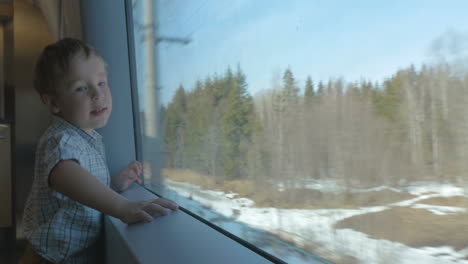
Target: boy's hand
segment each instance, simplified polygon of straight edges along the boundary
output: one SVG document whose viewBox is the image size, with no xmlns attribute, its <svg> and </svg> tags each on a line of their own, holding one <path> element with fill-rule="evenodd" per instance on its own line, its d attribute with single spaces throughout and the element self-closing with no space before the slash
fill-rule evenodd
<svg viewBox="0 0 468 264">
<path fill-rule="evenodd" d="M 112 189 L 113 189 L 118 192 L 121 192 L 125 190 L 134 182 L 141 184 L 142 180 L 137 177 L 143 172 L 143 168 L 142 164 L 138 161 L 132 161 L 123 169 L 119 172 L 119 174 L 112 178 L 111 185 Z"/>
<path fill-rule="evenodd" d="M 173 210 L 177 210 L 178 206 L 174 201 L 168 200 L 164 198 L 157 198 L 159 199 L 135 202 L 127 201 L 121 208 L 121 213 L 119 217 L 120 220 L 128 224 L 131 224 L 143 221 L 150 222 L 156 217 L 160 215 L 165 215 L 169 214 Z"/>
</svg>

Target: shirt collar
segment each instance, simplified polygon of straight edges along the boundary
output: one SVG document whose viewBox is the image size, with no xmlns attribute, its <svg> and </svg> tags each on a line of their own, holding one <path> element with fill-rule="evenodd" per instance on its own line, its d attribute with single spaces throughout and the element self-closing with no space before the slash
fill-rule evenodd
<svg viewBox="0 0 468 264">
<path fill-rule="evenodd" d="M 53 115 L 53 122 L 58 126 L 63 126 L 63 127 L 71 129 L 76 132 L 85 139 L 89 141 L 94 143 L 102 139 L 102 137 L 99 133 L 94 130 L 90 133 L 89 133 L 78 127 L 72 124 L 59 116 Z"/>
</svg>

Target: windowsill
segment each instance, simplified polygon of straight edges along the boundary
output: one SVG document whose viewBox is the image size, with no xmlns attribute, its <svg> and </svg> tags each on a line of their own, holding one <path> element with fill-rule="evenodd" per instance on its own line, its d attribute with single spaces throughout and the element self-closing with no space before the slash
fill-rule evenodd
<svg viewBox="0 0 468 264">
<path fill-rule="evenodd" d="M 190 216 L 179 210 L 166 216 L 158 217 L 150 223 L 144 223 L 132 225 L 127 225 L 114 217 L 106 216 L 106 231 L 107 263 L 137 263 L 141 264 L 152 263 L 264 263 L 272 263 L 266 259 Z M 156 196 L 135 183 L 121 195 L 132 201 L 158 198 Z"/>
</svg>

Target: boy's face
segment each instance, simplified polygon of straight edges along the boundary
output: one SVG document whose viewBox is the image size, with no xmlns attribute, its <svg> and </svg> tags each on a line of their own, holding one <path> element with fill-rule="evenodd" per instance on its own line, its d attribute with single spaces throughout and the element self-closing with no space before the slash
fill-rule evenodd
<svg viewBox="0 0 468 264">
<path fill-rule="evenodd" d="M 112 99 L 109 87 L 107 81 L 107 74 L 106 67 L 102 59 L 94 55 L 90 55 L 87 59 L 83 54 L 79 54 L 71 60 L 69 72 L 59 83 L 56 94 L 53 98 L 51 106 L 54 113 L 71 123 L 87 132 L 91 132 L 95 129 L 105 126 L 112 110 Z"/>
</svg>

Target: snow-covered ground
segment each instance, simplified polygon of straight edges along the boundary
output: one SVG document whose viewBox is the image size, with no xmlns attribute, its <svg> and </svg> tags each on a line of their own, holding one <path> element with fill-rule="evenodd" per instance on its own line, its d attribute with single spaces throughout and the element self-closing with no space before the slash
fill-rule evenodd
<svg viewBox="0 0 468 264">
<path fill-rule="evenodd" d="M 418 197 L 384 206 L 365 207 L 357 209 L 293 209 L 259 208 L 254 207 L 254 202 L 246 198 L 237 198 L 236 194 L 202 189 L 194 185 L 166 180 L 165 185 L 177 193 L 170 198 L 212 222 L 221 226 L 230 232 L 255 244 L 261 243 L 261 238 L 265 239 L 266 233 L 262 235 L 250 235 L 258 229 L 264 230 L 295 242 L 299 246 L 307 245 L 314 248 L 314 253 L 320 256 L 341 255 L 351 256 L 363 263 L 421 263 L 434 264 L 451 263 L 468 264 L 468 248 L 458 251 L 448 246 L 438 247 L 412 248 L 400 243 L 369 238 L 366 234 L 349 229 L 333 229 L 334 224 L 341 220 L 352 216 L 382 211 L 388 209 L 392 206 L 406 206 L 425 209 L 435 214 L 456 214 L 462 212 L 466 212 L 466 208 L 446 206 L 437 206 L 420 203 L 418 201 L 434 197 L 468 196 L 468 192 L 462 188 L 448 184 L 420 183 L 410 185 L 400 188 L 381 187 L 369 189 L 355 189 L 356 192 L 376 191 L 386 189 L 413 194 Z M 315 260 L 312 254 L 302 251 L 293 245 L 289 245 L 279 238 L 273 243 L 278 243 L 284 248 L 279 250 L 277 245 L 271 245 L 272 241 L 271 236 L 268 243 L 263 243 L 262 248 L 289 263 L 311 263 Z M 308 188 L 334 192 L 341 192 L 335 185 L 329 181 L 322 183 L 316 182 L 308 184 Z"/>
</svg>

